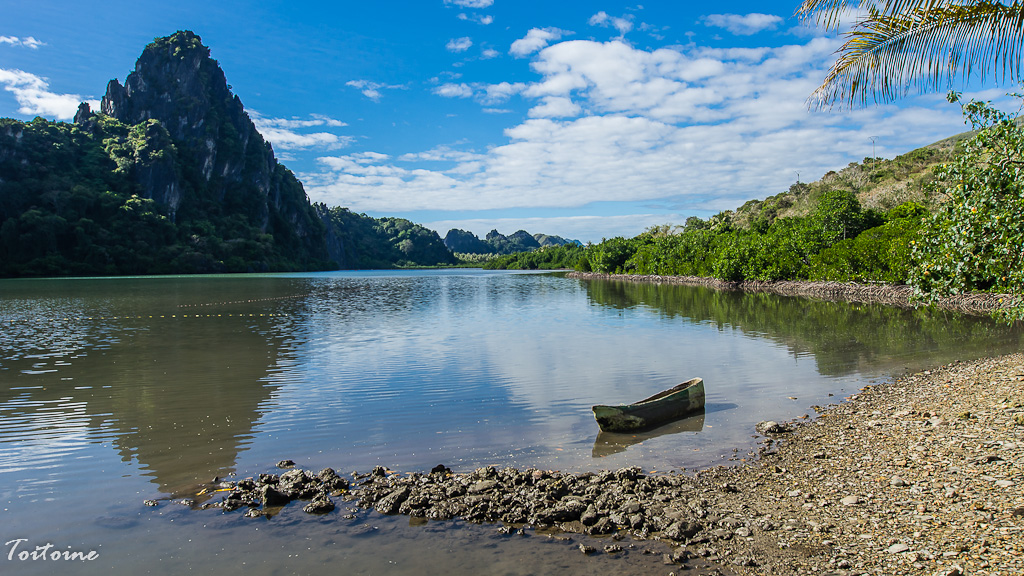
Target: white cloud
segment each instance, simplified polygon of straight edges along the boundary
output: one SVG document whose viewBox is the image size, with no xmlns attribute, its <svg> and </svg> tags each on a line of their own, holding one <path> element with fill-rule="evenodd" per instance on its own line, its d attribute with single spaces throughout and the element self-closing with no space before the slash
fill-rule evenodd
<svg viewBox="0 0 1024 576">
<path fill-rule="evenodd" d="M 464 52 L 470 48 L 473 44 L 472 40 L 468 37 L 463 37 L 449 40 L 446 45 L 446 49 L 451 52 L 459 53 L 460 52 Z"/>
<path fill-rule="evenodd" d="M 487 8 L 494 4 L 494 0 L 445 0 L 445 4 L 455 5 L 463 8 L 478 9 Z"/>
<path fill-rule="evenodd" d="M 346 85 L 360 90 L 364 96 L 376 102 L 380 101 L 383 94 L 381 91 L 385 89 L 405 89 L 405 86 L 399 85 L 390 85 L 364 80 L 346 81 Z"/>
<path fill-rule="evenodd" d="M 524 57 L 534 53 L 548 46 L 551 42 L 559 40 L 566 32 L 556 28 L 533 28 L 528 32 L 526 36 L 513 42 L 510 49 L 510 53 L 517 57 Z"/>
<path fill-rule="evenodd" d="M 343 127 L 348 125 L 338 120 L 322 115 L 311 115 L 309 119 L 286 118 L 271 118 L 265 117 L 255 110 L 249 110 L 248 114 L 259 132 L 278 149 L 285 150 L 311 148 L 337 149 L 351 144 L 355 139 L 350 136 L 342 136 L 327 132 L 304 133 L 299 130 L 320 126 L 335 127 Z"/>
<path fill-rule="evenodd" d="M 487 15 L 481 15 L 477 14 L 469 15 L 465 13 L 460 13 L 457 17 L 458 19 L 466 21 L 472 21 L 484 25 L 488 25 L 492 23 L 494 19 L 493 16 Z"/>
<path fill-rule="evenodd" d="M 453 98 L 465 98 L 472 97 L 474 93 L 473 88 L 464 83 L 457 84 L 451 83 L 446 83 L 437 87 L 432 91 L 436 94 L 444 97 Z"/>
<path fill-rule="evenodd" d="M 5 84 L 5 90 L 12 93 L 20 106 L 18 112 L 22 114 L 56 118 L 60 120 L 68 120 L 74 117 L 80 103 L 85 99 L 81 96 L 76 94 L 58 94 L 49 90 L 49 85 L 46 79 L 27 72 L 15 69 L 10 70 L 0 68 L 0 84 Z M 93 110 L 97 110 L 100 104 L 98 100 L 86 100 Z"/>
<path fill-rule="evenodd" d="M 545 96 L 540 104 L 529 111 L 529 117 L 540 118 L 556 118 L 573 117 L 579 115 L 582 110 L 580 106 L 567 97 L 549 96 Z"/>
<path fill-rule="evenodd" d="M 878 136 L 880 154 L 903 152 L 963 130 L 959 109 L 925 97 L 911 98 L 899 104 L 841 113 L 809 113 L 805 101 L 825 73 L 840 40 L 820 38 L 788 46 L 733 49 L 686 48 L 642 50 L 621 42 L 569 41 L 551 45 L 537 53 L 531 65 L 538 78 L 532 83 L 450 84 L 450 94 L 492 103 L 518 95 L 535 103 L 527 119 L 504 130 L 504 140 L 481 152 L 451 150 L 431 156 L 404 155 L 397 158 L 343 156 L 320 158 L 324 171 L 302 176 L 311 198 L 364 211 L 465 210 L 576 208 L 603 202 L 657 204 L 674 213 L 734 208 L 750 198 L 767 196 L 787 189 L 799 171 L 805 181 L 871 154 L 870 136 Z"/>
<path fill-rule="evenodd" d="M 723 28 L 736 35 L 752 35 L 759 32 L 776 28 L 783 20 L 780 16 L 758 13 L 745 14 L 747 15 L 727 14 L 713 14 L 705 17 L 704 22 L 706 26 Z"/>
<path fill-rule="evenodd" d="M 486 49 L 481 52 L 481 58 L 486 59 L 492 59 L 500 56 L 500 52 L 494 49 Z"/>
<path fill-rule="evenodd" d="M 33 49 L 37 49 L 41 46 L 47 45 L 31 36 L 22 38 L 11 36 L 0 36 L 0 44 L 8 44 L 14 46 L 18 46 L 27 47 Z"/>
<path fill-rule="evenodd" d="M 589 24 L 593 26 L 612 27 L 618 30 L 621 37 L 633 29 L 633 23 L 630 17 L 611 17 L 605 11 L 600 11 L 589 19 Z"/>
<path fill-rule="evenodd" d="M 487 85 L 484 89 L 484 94 L 482 101 L 486 104 L 494 104 L 507 101 L 512 96 L 521 93 L 528 86 L 524 83 L 516 83 L 502 82 L 497 84 Z"/>
</svg>

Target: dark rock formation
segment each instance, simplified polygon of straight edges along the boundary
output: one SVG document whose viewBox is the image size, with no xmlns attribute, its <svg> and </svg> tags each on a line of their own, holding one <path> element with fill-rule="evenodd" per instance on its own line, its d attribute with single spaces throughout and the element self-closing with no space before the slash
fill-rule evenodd
<svg viewBox="0 0 1024 576">
<path fill-rule="evenodd" d="M 457 253 L 478 254 L 498 254 L 503 255 L 531 251 L 544 246 L 553 246 L 580 242 L 544 234 L 531 234 L 523 230 L 519 230 L 510 235 L 506 236 L 493 229 L 482 240 L 473 233 L 458 229 L 450 229 L 444 239 L 444 244 L 452 251 Z"/>
<path fill-rule="evenodd" d="M 471 232 L 459 229 L 450 229 L 444 239 L 444 244 L 451 250 L 456 253 L 487 254 L 493 252 L 493 248 L 488 244 Z"/>
<path fill-rule="evenodd" d="M 102 112 L 128 125 L 144 125 L 148 135 L 165 131 L 167 139 L 175 145 L 178 157 L 136 164 L 133 175 L 142 186 L 145 196 L 166 207 L 172 222 L 181 215 L 202 214 L 210 211 L 241 212 L 251 224 L 285 244 L 294 246 L 316 259 L 328 260 L 323 228 L 301 186 L 292 173 L 278 163 L 271 147 L 255 128 L 238 97 L 232 94 L 222 70 L 198 36 L 189 31 L 180 31 L 171 36 L 157 39 L 146 47 L 123 86 L 115 79 L 110 81 L 101 103 Z"/>
</svg>

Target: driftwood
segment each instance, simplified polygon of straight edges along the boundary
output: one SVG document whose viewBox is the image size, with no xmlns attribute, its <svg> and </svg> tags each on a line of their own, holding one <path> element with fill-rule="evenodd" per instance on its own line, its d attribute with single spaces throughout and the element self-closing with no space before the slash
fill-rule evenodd
<svg viewBox="0 0 1024 576">
<path fill-rule="evenodd" d="M 711 287 L 715 289 L 760 292 L 819 299 L 829 301 L 840 301 L 862 303 L 876 303 L 903 308 L 923 307 L 927 304 L 915 298 L 913 288 L 905 285 L 879 284 L 864 284 L 824 281 L 758 281 L 730 282 L 712 278 L 688 276 L 634 275 L 574 272 L 569 272 L 566 277 L 588 280 L 592 279 Z M 1020 305 L 1019 299 L 1014 295 L 986 293 L 979 292 L 942 298 L 934 305 L 939 308 L 970 314 L 985 315 Z"/>
</svg>

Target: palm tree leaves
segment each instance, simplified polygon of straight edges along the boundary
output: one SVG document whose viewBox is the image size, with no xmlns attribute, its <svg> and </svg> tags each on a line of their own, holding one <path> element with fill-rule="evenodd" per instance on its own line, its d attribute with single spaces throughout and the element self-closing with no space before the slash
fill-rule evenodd
<svg viewBox="0 0 1024 576">
<path fill-rule="evenodd" d="M 847 40 L 837 52 L 837 59 L 821 86 L 809 98 L 812 107 L 864 105 L 870 99 L 877 103 L 891 101 L 905 95 L 916 86 L 921 92 L 949 88 L 957 76 L 965 82 L 975 73 L 982 81 L 990 74 L 998 81 L 1015 83 L 1021 80 L 1021 60 L 1024 49 L 1024 2 L 1016 0 L 1008 4 L 987 0 L 895 0 L 884 2 L 840 0 L 805 0 L 798 13 L 804 20 L 812 20 L 828 29 L 835 29 L 856 9 L 861 12 L 853 27 L 843 34 Z"/>
</svg>

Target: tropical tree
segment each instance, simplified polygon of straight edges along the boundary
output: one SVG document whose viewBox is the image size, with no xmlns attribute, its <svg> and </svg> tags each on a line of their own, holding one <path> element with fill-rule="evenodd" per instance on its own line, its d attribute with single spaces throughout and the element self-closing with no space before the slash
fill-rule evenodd
<svg viewBox="0 0 1024 576">
<path fill-rule="evenodd" d="M 912 246 L 915 265 L 911 270 L 910 282 L 928 300 L 975 291 L 986 291 L 1009 294 L 1012 300 L 1004 314 L 1009 319 L 1024 320 L 1024 180 L 1024 129 L 1013 116 L 1001 112 L 984 103 L 972 102 L 963 107 L 978 133 L 965 143 L 965 151 L 952 162 L 944 164 L 936 172 L 935 190 L 947 197 L 922 238 Z"/>
<path fill-rule="evenodd" d="M 830 30 L 838 30 L 846 19 L 854 16 L 855 22 L 844 34 L 846 41 L 837 52 L 837 59 L 821 86 L 810 96 L 811 105 L 818 107 L 863 105 L 870 99 L 876 103 L 887 102 L 906 95 L 914 86 L 922 92 L 949 89 L 955 77 L 960 77 L 964 83 L 975 73 L 980 81 L 990 75 L 1000 82 L 1018 83 L 1022 79 L 1021 58 L 1024 47 L 1024 2 L 1016 0 L 1005 3 L 991 0 L 804 0 L 797 15 Z"/>
</svg>

